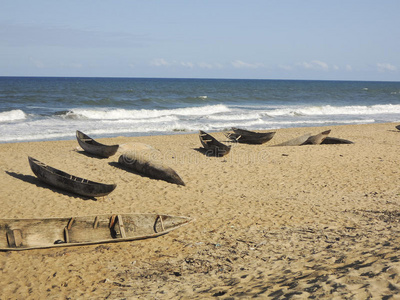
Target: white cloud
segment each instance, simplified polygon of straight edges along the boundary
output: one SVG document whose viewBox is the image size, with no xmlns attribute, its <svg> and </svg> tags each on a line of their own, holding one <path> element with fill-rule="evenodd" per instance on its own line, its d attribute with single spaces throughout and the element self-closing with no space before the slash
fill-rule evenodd
<svg viewBox="0 0 400 300">
<path fill-rule="evenodd" d="M 316 60 L 312 62 L 314 64 L 320 68 L 324 69 L 325 70 L 329 69 L 328 64 L 324 62 Z"/>
<path fill-rule="evenodd" d="M 388 63 L 377 63 L 377 67 L 379 72 L 392 71 L 396 71 L 397 69 L 397 67 Z"/>
<path fill-rule="evenodd" d="M 347 72 L 348 71 L 352 71 L 352 66 L 348 64 L 347 64 L 345 68 Z"/>
<path fill-rule="evenodd" d="M 217 63 L 212 64 L 212 63 L 201 62 L 197 64 L 198 67 L 204 69 L 222 69 L 224 65 Z"/>
<path fill-rule="evenodd" d="M 235 68 L 249 68 L 254 69 L 264 66 L 260 63 L 257 63 L 253 64 L 244 62 L 240 60 L 236 60 L 231 63 Z"/>
<path fill-rule="evenodd" d="M 184 67 L 190 68 L 194 68 L 194 64 L 190 62 L 181 62 L 180 65 Z"/>
<path fill-rule="evenodd" d="M 153 59 L 150 63 L 150 65 L 158 67 L 163 66 L 168 66 L 171 64 L 166 61 L 167 60 L 160 58 L 156 58 L 158 59 Z"/>
<path fill-rule="evenodd" d="M 150 65 L 158 67 L 171 67 L 175 66 L 188 68 L 192 69 L 196 68 L 207 69 L 222 69 L 223 65 L 219 63 L 213 63 L 201 62 L 195 63 L 197 62 L 178 61 L 174 60 L 175 61 L 165 61 L 167 60 L 160 58 L 156 58 L 158 59 L 153 59 L 150 63 Z"/>
<path fill-rule="evenodd" d="M 318 60 L 314 60 L 310 62 L 306 62 L 298 63 L 295 65 L 302 67 L 306 69 L 317 70 L 328 70 L 329 68 L 328 64 L 324 62 Z"/>
</svg>

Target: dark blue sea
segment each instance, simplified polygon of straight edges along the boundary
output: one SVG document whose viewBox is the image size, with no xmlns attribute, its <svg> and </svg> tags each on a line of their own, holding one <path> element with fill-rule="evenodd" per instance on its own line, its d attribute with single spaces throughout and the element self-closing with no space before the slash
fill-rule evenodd
<svg viewBox="0 0 400 300">
<path fill-rule="evenodd" d="M 189 133 L 201 130 L 212 132 L 236 127 L 253 130 L 265 130 L 292 127 L 325 126 L 345 124 L 357 124 L 395 122 L 400 122 L 400 82 L 312 81 L 280 80 L 183 79 L 127 78 L 67 78 L 45 77 L 0 77 L 0 142 L 11 142 L 74 139 L 76 130 L 80 130 L 95 138 L 118 136 L 133 136 Z"/>
</svg>

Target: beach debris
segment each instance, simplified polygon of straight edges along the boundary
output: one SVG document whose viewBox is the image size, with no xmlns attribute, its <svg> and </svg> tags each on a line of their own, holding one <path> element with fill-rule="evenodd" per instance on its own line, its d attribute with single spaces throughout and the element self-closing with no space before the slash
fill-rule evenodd
<svg viewBox="0 0 400 300">
<path fill-rule="evenodd" d="M 117 161 L 120 165 L 128 168 L 136 172 L 146 176 L 150 178 L 163 180 L 167 182 L 176 184 L 184 186 L 185 184 L 179 175 L 171 168 L 160 162 L 162 161 L 149 159 L 150 158 L 142 153 L 135 152 L 122 154 Z"/>
</svg>

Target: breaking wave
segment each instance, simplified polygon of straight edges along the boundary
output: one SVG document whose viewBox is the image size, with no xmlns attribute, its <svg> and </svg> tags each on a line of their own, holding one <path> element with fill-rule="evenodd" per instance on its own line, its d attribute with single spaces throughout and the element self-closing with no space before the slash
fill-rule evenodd
<svg viewBox="0 0 400 300">
<path fill-rule="evenodd" d="M 267 111 L 266 113 L 271 116 L 301 116 L 324 115 L 363 115 L 386 114 L 400 114 L 400 105 L 386 104 L 388 105 L 357 106 L 339 106 L 337 107 L 329 105 L 321 106 L 297 107 L 298 108 L 284 108 Z"/>
<path fill-rule="evenodd" d="M 0 112 L 0 122 L 6 122 L 13 121 L 22 120 L 26 118 L 26 114 L 21 110 L 12 110 L 10 111 Z"/>
<path fill-rule="evenodd" d="M 116 109 L 84 109 L 80 108 L 74 109 L 63 113 L 61 117 L 73 119 L 83 119 L 106 120 L 133 119 L 144 119 L 161 117 L 168 116 L 198 116 L 228 112 L 231 110 L 228 107 L 219 103 L 218 105 L 210 105 L 199 107 L 190 107 L 171 109 L 158 110 L 156 109 L 152 110 L 144 109 L 138 110 Z"/>
</svg>

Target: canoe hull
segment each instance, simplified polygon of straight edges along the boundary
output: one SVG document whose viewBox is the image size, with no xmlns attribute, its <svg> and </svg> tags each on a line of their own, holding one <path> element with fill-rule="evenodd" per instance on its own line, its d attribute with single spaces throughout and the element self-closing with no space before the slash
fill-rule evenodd
<svg viewBox="0 0 400 300">
<path fill-rule="evenodd" d="M 320 145 L 328 136 L 331 131 L 332 130 L 327 130 L 323 132 L 320 132 L 322 133 L 310 137 L 302 144 L 300 145 Z"/>
<path fill-rule="evenodd" d="M 148 159 L 142 155 L 131 153 L 133 154 L 124 154 L 120 156 L 118 162 L 120 165 L 130 169 L 136 172 L 154 179 L 158 179 L 163 180 L 167 182 L 172 183 L 179 185 L 185 185 L 184 181 L 180 177 L 173 169 L 160 163 Z"/>
<path fill-rule="evenodd" d="M 224 144 L 220 142 L 213 137 L 207 133 L 203 131 L 199 131 L 199 136 L 201 143 L 205 150 L 205 154 L 220 157 L 227 155 L 230 151 L 231 147 Z"/>
<path fill-rule="evenodd" d="M 321 143 L 322 144 L 353 144 L 355 143 L 349 140 L 339 138 L 331 137 L 327 136 Z"/>
<path fill-rule="evenodd" d="M 116 188 L 116 184 L 104 184 L 92 181 L 69 174 L 57 169 L 51 167 L 31 157 L 28 157 L 29 163 L 32 170 L 35 175 L 42 181 L 54 187 L 77 194 L 82 196 L 91 197 L 98 197 L 105 196 L 112 192 Z"/>
<path fill-rule="evenodd" d="M 227 134 L 227 137 L 230 139 L 240 143 L 253 144 L 263 144 L 271 140 L 275 134 L 275 132 L 260 133 L 241 129 L 235 128 L 231 129 L 235 132 Z"/>
<path fill-rule="evenodd" d="M 273 146 L 299 146 L 305 143 L 311 136 L 311 134 L 305 134 L 305 135 L 289 140 L 280 144 L 279 144 Z"/>
<path fill-rule="evenodd" d="M 76 137 L 79 144 L 82 149 L 91 154 L 105 158 L 107 158 L 114 155 L 117 151 L 119 147 L 119 145 L 105 145 L 98 142 L 91 138 L 85 134 L 79 131 L 76 131 Z"/>
<path fill-rule="evenodd" d="M 157 237 L 190 223 L 193 219 L 187 217 L 163 215 L 151 214 L 105 214 L 107 215 L 87 216 L 68 218 L 26 219 L 0 219 L 0 250 L 4 251 L 13 250 L 21 250 L 46 248 L 85 245 L 105 243 L 111 243 L 137 240 Z"/>
</svg>

